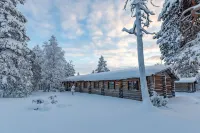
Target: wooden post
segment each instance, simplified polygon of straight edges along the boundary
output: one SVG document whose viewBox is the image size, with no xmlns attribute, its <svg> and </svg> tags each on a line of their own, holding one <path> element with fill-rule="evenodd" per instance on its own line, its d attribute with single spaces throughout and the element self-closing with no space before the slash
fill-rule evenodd
<svg viewBox="0 0 200 133">
<path fill-rule="evenodd" d="M 150 96 L 153 96 L 154 86 L 154 78 L 153 80 L 154 76 L 155 75 L 151 75 L 149 78 L 149 84 L 150 84 L 149 88 Z"/>
<path fill-rule="evenodd" d="M 175 84 L 174 80 L 171 81 L 171 85 L 172 89 L 171 87 L 172 91 L 172 97 L 175 97 Z"/>
<path fill-rule="evenodd" d="M 88 93 L 91 94 L 92 92 L 91 88 L 92 90 L 91 85 L 91 81 L 89 81 L 89 83 L 88 81 L 89 86 L 88 90 L 89 88 Z"/>
<path fill-rule="evenodd" d="M 103 85 L 101 89 L 101 95 L 105 95 L 105 90 L 104 92 L 105 86 L 105 84 L 103 80 Z"/>
<path fill-rule="evenodd" d="M 116 89 L 115 86 L 116 88 L 115 82 L 116 84 L 116 81 L 112 81 L 114 82 L 114 89 Z"/>
<path fill-rule="evenodd" d="M 166 76 L 161 76 L 162 84 L 162 86 L 164 98 L 168 97 L 167 96 L 166 82 Z"/>
<path fill-rule="evenodd" d="M 119 87 L 119 97 L 122 98 L 123 98 L 123 83 L 121 79 L 119 82 L 120 86 Z"/>
</svg>

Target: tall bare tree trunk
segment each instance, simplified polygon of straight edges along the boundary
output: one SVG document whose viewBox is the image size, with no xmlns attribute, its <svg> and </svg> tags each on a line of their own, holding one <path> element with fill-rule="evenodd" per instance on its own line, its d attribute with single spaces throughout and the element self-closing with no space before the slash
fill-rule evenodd
<svg viewBox="0 0 200 133">
<path fill-rule="evenodd" d="M 142 96 L 143 102 L 146 104 L 150 104 L 148 105 L 152 106 L 152 103 L 151 103 L 148 91 L 146 79 L 145 69 L 144 60 L 143 43 L 142 37 L 141 24 L 140 15 L 141 17 L 141 9 L 140 11 L 139 6 L 137 3 L 136 8 L 136 20 L 137 36 L 137 47 L 138 57 L 138 61 L 140 76 L 140 81 Z"/>
</svg>

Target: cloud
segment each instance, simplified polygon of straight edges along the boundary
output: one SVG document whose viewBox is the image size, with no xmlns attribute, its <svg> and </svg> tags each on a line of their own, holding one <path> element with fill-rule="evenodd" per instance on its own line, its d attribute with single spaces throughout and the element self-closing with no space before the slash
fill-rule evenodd
<svg viewBox="0 0 200 133">
<path fill-rule="evenodd" d="M 30 39 L 33 35 L 35 36 L 42 37 L 46 37 L 51 35 L 53 30 L 55 30 L 54 21 L 51 20 L 53 20 L 53 16 L 52 16 L 50 11 L 53 7 L 52 0 L 44 0 L 40 1 L 36 0 L 29 0 L 24 4 L 26 5 L 18 7 L 20 8 L 20 9 L 24 14 L 28 20 L 28 26 L 27 26 L 29 34 L 30 34 Z"/>
<path fill-rule="evenodd" d="M 145 59 L 145 63 L 146 65 L 150 65 L 159 63 L 163 63 L 162 62 L 160 58 L 160 55 L 155 55 L 157 56 L 152 56 Z"/>
<path fill-rule="evenodd" d="M 77 70 L 82 73 L 88 73 L 96 67 L 98 61 L 99 55 L 104 55 L 109 67 L 113 69 L 124 67 L 138 66 L 137 55 L 137 41 L 135 35 L 130 35 L 122 31 L 122 27 L 131 28 L 133 25 L 134 18 L 131 17 L 130 11 L 126 10 L 127 11 L 123 10 L 125 0 L 27 0 L 26 4 L 22 7 L 20 9 L 25 15 L 28 19 L 28 24 L 27 28 L 29 36 L 31 39 L 30 45 L 40 41 L 42 43 L 47 40 L 50 35 L 54 34 L 58 37 L 58 41 L 66 52 L 65 56 L 67 60 L 69 59 L 73 60 Z M 156 44 L 156 40 L 153 40 L 151 35 L 146 35 L 143 37 L 144 45 L 144 52 L 145 60 L 146 64 L 151 65 L 159 62 L 160 51 L 158 46 Z M 147 31 L 156 32 L 160 29 L 161 22 L 157 22 L 158 15 L 161 9 L 164 0 L 152 0 L 156 5 L 160 6 L 159 8 L 148 5 L 156 14 L 155 16 L 151 16 L 151 20 L 153 21 Z"/>
<path fill-rule="evenodd" d="M 66 35 L 65 37 L 74 38 L 78 37 L 84 34 L 84 25 L 80 22 L 86 19 L 88 11 L 88 7 L 90 2 L 90 0 L 55 0 L 55 4 L 57 8 L 59 11 L 60 16 L 61 26 L 64 31 Z"/>
</svg>

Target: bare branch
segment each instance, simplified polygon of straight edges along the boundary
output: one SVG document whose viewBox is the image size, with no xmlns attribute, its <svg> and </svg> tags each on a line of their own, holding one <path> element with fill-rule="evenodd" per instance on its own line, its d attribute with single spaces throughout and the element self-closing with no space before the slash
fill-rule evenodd
<svg viewBox="0 0 200 133">
<path fill-rule="evenodd" d="M 125 11 L 128 3 L 128 0 L 126 0 L 124 7 L 124 9 Z"/>
<path fill-rule="evenodd" d="M 153 0 L 150 1 L 153 6 L 155 7 L 159 7 L 161 6 L 157 6 L 151 1 Z"/>
</svg>

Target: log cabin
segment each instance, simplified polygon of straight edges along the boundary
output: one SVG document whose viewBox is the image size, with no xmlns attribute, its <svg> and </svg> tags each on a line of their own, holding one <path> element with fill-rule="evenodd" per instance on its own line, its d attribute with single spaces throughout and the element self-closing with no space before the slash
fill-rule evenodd
<svg viewBox="0 0 200 133">
<path fill-rule="evenodd" d="M 180 79 L 179 81 L 175 81 L 175 91 L 178 92 L 195 92 L 200 89 L 200 86 L 198 82 L 196 77 L 193 77 L 189 78 L 180 78 Z"/>
<path fill-rule="evenodd" d="M 63 83 L 64 83 L 66 90 L 70 90 L 70 88 L 74 83 L 76 87 L 76 91 L 80 92 L 84 92 L 94 94 L 124 98 L 130 99 L 137 100 L 141 101 L 142 99 L 140 84 L 140 78 L 139 69 L 137 68 L 133 68 L 131 69 L 119 70 L 115 71 L 105 72 L 86 75 L 75 76 L 67 78 Z M 171 70 L 171 69 L 165 66 L 161 65 L 157 65 L 153 66 L 147 66 L 146 69 L 146 81 L 147 79 L 148 90 L 151 97 L 153 91 L 156 91 L 159 95 L 170 98 L 175 96 L 175 92 L 174 83 L 178 78 Z"/>
</svg>

